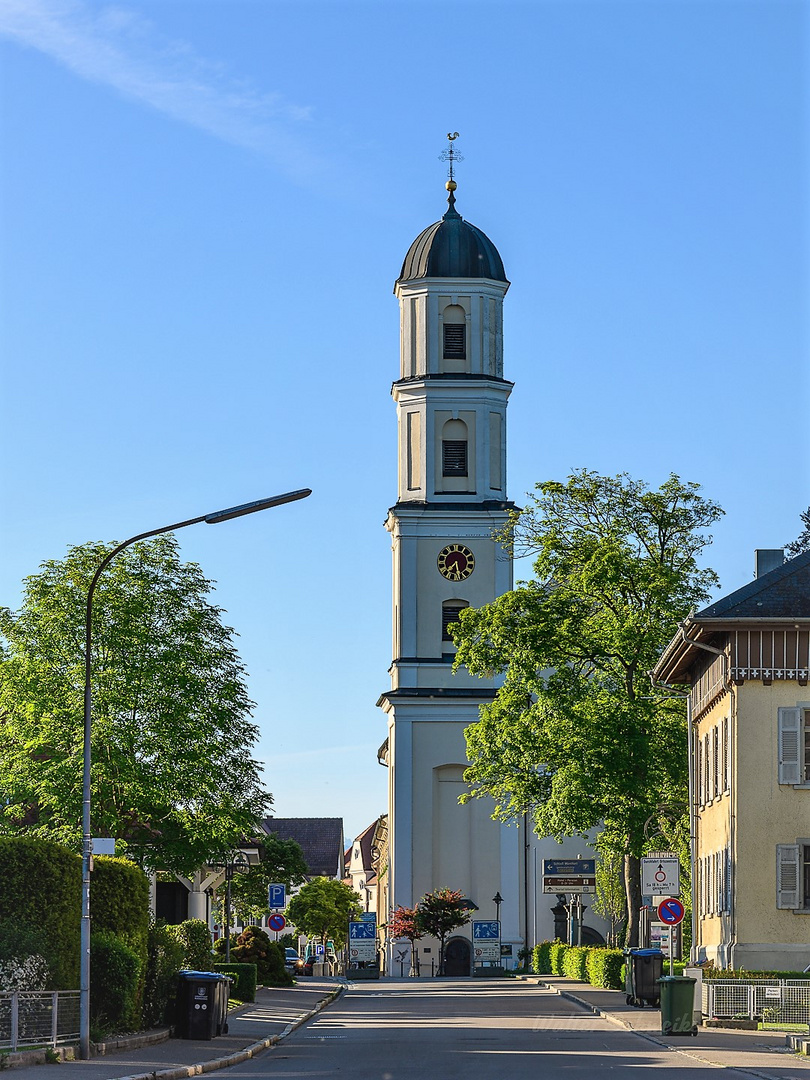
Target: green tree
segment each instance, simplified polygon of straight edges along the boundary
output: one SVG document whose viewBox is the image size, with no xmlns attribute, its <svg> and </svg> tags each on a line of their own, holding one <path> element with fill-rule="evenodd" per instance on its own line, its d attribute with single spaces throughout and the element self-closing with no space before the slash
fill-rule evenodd
<svg viewBox="0 0 810 1080">
<path fill-rule="evenodd" d="M 810 550 L 810 506 L 805 511 L 800 514 L 800 519 L 804 527 L 803 530 L 796 540 L 786 545 L 785 549 L 785 553 L 788 558 L 792 558 Z"/>
<path fill-rule="evenodd" d="M 585 835 L 600 825 L 599 847 L 623 856 L 628 915 L 628 944 L 637 944 L 640 899 L 639 858 L 645 848 L 645 827 L 686 808 L 687 771 L 684 701 L 655 691 L 648 673 L 690 609 L 706 601 L 717 576 L 696 561 L 709 538 L 704 532 L 722 515 L 719 507 L 701 497 L 698 486 L 672 476 L 656 491 L 625 475 L 606 477 L 581 469 L 563 483 L 543 482 L 525 510 L 515 512 L 501 541 L 517 553 L 534 553 L 536 577 L 483 608 L 463 610 L 453 636 L 458 646 L 456 664 L 479 676 L 505 675 L 503 686 L 466 733 L 472 796 L 493 796 L 496 817 L 508 820 L 532 811 L 537 832 L 550 836 Z"/>
<path fill-rule="evenodd" d="M 233 634 L 207 597 L 212 586 L 196 564 L 180 562 L 177 541 L 169 534 L 134 545 L 117 556 L 99 580 L 94 601 L 92 834 L 116 837 L 142 866 L 191 872 L 211 855 L 254 833 L 270 801 L 260 782 L 258 763 L 249 755 L 258 733 L 251 721 L 244 669 L 233 643 Z M 64 560 L 45 562 L 38 573 L 26 579 L 21 610 L 0 609 L 0 632 L 5 640 L 0 669 L 0 831 L 55 838 L 78 850 L 81 842 L 84 627 L 87 588 L 97 566 L 114 544 L 91 543 L 70 549 Z"/>
<path fill-rule="evenodd" d="M 421 932 L 438 938 L 440 942 L 440 952 L 439 975 L 444 974 L 445 950 L 445 940 L 448 934 L 469 922 L 471 918 L 471 911 L 460 891 L 446 888 L 439 888 L 430 893 L 425 894 L 417 906 L 417 926 Z"/>
<path fill-rule="evenodd" d="M 261 842 L 259 865 L 252 865 L 247 874 L 236 875 L 232 883 L 231 894 L 232 910 L 243 924 L 251 919 L 263 916 L 268 911 L 268 885 L 276 883 L 284 884 L 289 889 L 306 881 L 307 865 L 300 845 L 294 839 L 284 839 L 270 833 Z"/>
<path fill-rule="evenodd" d="M 287 912 L 290 922 L 302 933 L 310 937 L 319 938 L 324 945 L 331 939 L 338 948 L 346 942 L 349 921 L 361 914 L 358 895 L 347 885 L 340 881 L 324 877 L 316 877 L 303 886 L 289 902 Z"/>
</svg>

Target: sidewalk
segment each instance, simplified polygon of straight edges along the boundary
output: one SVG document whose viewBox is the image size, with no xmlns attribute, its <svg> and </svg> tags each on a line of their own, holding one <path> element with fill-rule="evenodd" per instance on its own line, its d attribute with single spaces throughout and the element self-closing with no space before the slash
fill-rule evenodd
<svg viewBox="0 0 810 1080">
<path fill-rule="evenodd" d="M 624 992 L 596 988 L 567 978 L 544 975 L 529 978 L 608 1020 L 660 1045 L 666 1046 L 698 1062 L 732 1069 L 768 1080 L 810 1080 L 810 1058 L 795 1054 L 788 1049 L 786 1035 L 776 1032 L 757 1032 L 699 1027 L 697 1037 L 661 1035 L 661 1015 L 658 1009 L 627 1006 Z"/>
<path fill-rule="evenodd" d="M 39 1065 L 14 1066 L 9 1080 L 48 1080 L 50 1068 L 57 1068 L 60 1080 L 174 1080 L 216 1070 L 240 1063 L 279 1041 L 329 1003 L 343 991 L 345 985 L 334 979 L 307 979 L 290 988 L 276 989 L 258 988 L 255 1002 L 241 1007 L 229 1016 L 229 1034 L 210 1040 L 167 1039 L 151 1045 L 134 1047 L 138 1036 L 130 1040 L 130 1047 L 95 1057 L 88 1061 L 65 1061 L 57 1066 Z"/>
</svg>

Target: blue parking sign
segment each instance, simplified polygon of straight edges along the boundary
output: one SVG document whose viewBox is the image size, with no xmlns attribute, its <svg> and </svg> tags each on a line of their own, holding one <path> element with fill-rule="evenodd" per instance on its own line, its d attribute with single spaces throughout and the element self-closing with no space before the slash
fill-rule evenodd
<svg viewBox="0 0 810 1080">
<path fill-rule="evenodd" d="M 286 886 L 283 884 L 270 884 L 268 887 L 268 908 L 273 909 L 284 908 L 286 905 Z"/>
</svg>

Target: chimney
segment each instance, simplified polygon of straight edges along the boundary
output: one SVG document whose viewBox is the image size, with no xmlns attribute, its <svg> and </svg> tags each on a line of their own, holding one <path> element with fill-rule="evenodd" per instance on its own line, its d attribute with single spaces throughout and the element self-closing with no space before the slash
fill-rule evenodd
<svg viewBox="0 0 810 1080">
<path fill-rule="evenodd" d="M 759 578 L 784 564 L 785 560 L 783 547 L 778 549 L 755 549 L 755 568 L 754 577 Z"/>
</svg>

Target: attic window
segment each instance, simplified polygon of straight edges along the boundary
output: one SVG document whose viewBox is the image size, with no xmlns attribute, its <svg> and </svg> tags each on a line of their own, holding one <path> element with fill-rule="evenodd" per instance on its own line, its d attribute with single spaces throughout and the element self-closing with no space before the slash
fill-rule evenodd
<svg viewBox="0 0 810 1080">
<path fill-rule="evenodd" d="M 451 324 L 445 323 L 443 327 L 443 359 L 466 360 L 466 324 Z"/>
</svg>

